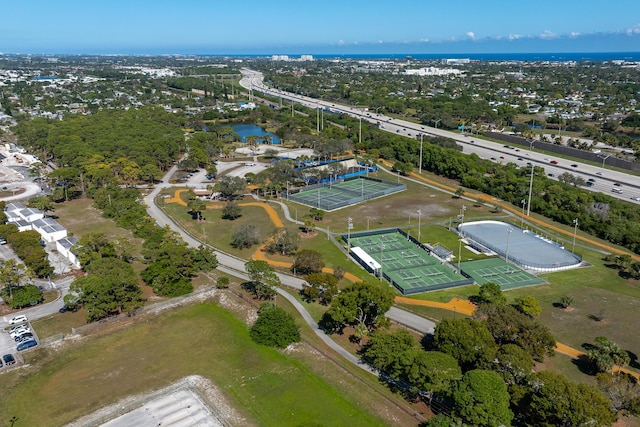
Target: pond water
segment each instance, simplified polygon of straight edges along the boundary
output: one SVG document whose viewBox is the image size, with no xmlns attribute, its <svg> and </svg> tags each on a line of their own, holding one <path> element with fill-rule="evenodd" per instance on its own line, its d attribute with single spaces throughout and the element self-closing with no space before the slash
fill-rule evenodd
<svg viewBox="0 0 640 427">
<path fill-rule="evenodd" d="M 252 124 L 241 124 L 232 126 L 235 132 L 239 135 L 242 142 L 246 142 L 246 136 L 254 136 L 263 137 L 269 135 L 272 139 L 272 144 L 281 144 L 280 140 L 277 135 L 270 132 L 266 132 L 260 127 L 256 125 Z M 263 141 L 259 139 L 258 143 L 263 143 Z"/>
</svg>

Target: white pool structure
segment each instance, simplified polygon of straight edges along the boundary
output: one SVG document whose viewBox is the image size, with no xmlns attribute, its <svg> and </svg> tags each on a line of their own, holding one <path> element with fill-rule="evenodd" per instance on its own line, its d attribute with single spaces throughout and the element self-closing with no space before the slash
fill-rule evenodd
<svg viewBox="0 0 640 427">
<path fill-rule="evenodd" d="M 503 222 L 487 220 L 464 223 L 458 226 L 459 234 L 470 241 L 470 245 L 482 250 L 487 249 L 496 253 L 507 260 L 525 269 L 543 272 L 561 271 L 578 267 L 582 262 L 582 258 L 555 243 L 530 231 Z"/>
</svg>

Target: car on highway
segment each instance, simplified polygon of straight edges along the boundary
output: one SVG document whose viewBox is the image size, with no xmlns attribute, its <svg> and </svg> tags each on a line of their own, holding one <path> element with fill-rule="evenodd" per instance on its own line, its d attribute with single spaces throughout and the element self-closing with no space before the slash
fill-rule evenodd
<svg viewBox="0 0 640 427">
<path fill-rule="evenodd" d="M 492 162 L 493 161 L 497 161 L 497 158 L 493 157 L 491 157 Z"/>
<path fill-rule="evenodd" d="M 17 351 L 21 351 L 26 350 L 30 348 L 34 347 L 38 345 L 36 341 L 35 340 L 31 340 L 19 344 L 17 347 Z"/>
<path fill-rule="evenodd" d="M 548 173 L 548 177 L 554 177 L 556 176 L 552 173 Z"/>
<path fill-rule="evenodd" d="M 551 160 L 550 163 L 556 165 L 558 164 L 558 161 L 554 160 Z"/>
<path fill-rule="evenodd" d="M 26 315 L 18 315 L 9 320 L 9 324 L 13 325 L 26 322 L 28 321 L 28 319 Z"/>
<path fill-rule="evenodd" d="M 595 179 L 591 178 L 590 178 L 586 181 L 591 182 L 595 182 Z"/>
<path fill-rule="evenodd" d="M 612 192 L 620 194 L 624 193 L 623 192 L 623 190 L 619 188 L 614 188 L 613 187 Z"/>
<path fill-rule="evenodd" d="M 518 157 L 517 160 L 519 161 L 523 161 L 525 160 L 521 157 Z"/>
<path fill-rule="evenodd" d="M 617 182 L 616 181 L 613 185 L 617 187 L 621 187 L 622 185 L 621 183 Z"/>
<path fill-rule="evenodd" d="M 578 164 L 571 164 L 571 167 L 577 168 L 578 166 Z"/>
<path fill-rule="evenodd" d="M 592 181 L 587 181 L 586 183 L 587 187 L 592 187 L 594 184 L 594 182 Z"/>
<path fill-rule="evenodd" d="M 2 358 L 4 362 L 5 366 L 10 366 L 14 364 L 15 364 L 15 358 L 10 354 L 5 354 Z"/>
<path fill-rule="evenodd" d="M 634 196 L 630 198 L 632 199 L 630 200 L 639 201 L 640 201 L 640 197 L 636 196 Z"/>
<path fill-rule="evenodd" d="M 600 172 L 596 172 L 596 174 L 602 176 L 603 174 L 603 173 L 599 171 Z"/>
</svg>

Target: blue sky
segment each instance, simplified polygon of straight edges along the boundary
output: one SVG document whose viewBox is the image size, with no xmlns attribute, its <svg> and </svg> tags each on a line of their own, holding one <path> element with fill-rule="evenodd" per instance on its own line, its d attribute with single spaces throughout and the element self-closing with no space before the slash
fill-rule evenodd
<svg viewBox="0 0 640 427">
<path fill-rule="evenodd" d="M 192 53 L 197 54 L 348 53 L 464 53 L 640 51 L 640 0 L 539 0 L 535 2 L 500 0 L 396 0 L 392 1 L 328 0 L 323 1 L 301 0 L 187 0 L 182 2 L 163 0 L 112 0 L 104 1 L 52 0 L 6 1 L 0 3 L 3 17 L 0 35 L 0 53 L 130 53 L 149 54 Z"/>
</svg>

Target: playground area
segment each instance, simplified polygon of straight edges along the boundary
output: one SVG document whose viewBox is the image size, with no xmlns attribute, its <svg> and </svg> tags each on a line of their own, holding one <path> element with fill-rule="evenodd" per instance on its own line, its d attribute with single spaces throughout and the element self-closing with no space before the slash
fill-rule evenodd
<svg viewBox="0 0 640 427">
<path fill-rule="evenodd" d="M 360 264 L 373 274 L 386 279 L 404 295 L 408 295 L 422 292 L 459 286 L 474 283 L 472 280 L 457 273 L 442 260 L 431 255 L 427 250 L 419 246 L 400 231 L 396 230 L 387 232 L 359 233 L 349 237 L 351 245 L 351 254 Z"/>
<path fill-rule="evenodd" d="M 299 192 L 289 194 L 287 199 L 294 202 L 328 211 L 337 209 L 356 204 L 372 199 L 395 193 L 406 189 L 406 185 L 372 178 L 361 177 L 339 181 L 333 181 L 326 183 L 322 183 L 303 188 Z"/>
<path fill-rule="evenodd" d="M 512 264 L 507 264 L 504 260 L 497 258 L 472 261 L 461 263 L 461 270 L 467 275 L 473 278 L 478 285 L 482 285 L 489 282 L 499 285 L 503 291 L 518 288 L 543 284 L 547 282 L 527 272 Z"/>
</svg>

